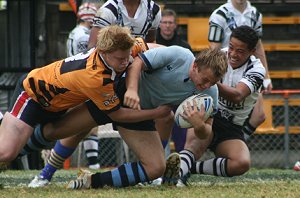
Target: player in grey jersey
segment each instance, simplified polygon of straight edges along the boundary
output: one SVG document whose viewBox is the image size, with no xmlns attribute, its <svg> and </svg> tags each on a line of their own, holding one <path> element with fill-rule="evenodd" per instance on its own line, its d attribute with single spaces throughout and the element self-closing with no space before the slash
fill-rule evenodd
<svg viewBox="0 0 300 198">
<path fill-rule="evenodd" d="M 187 141 L 184 150 L 180 152 L 181 161 L 180 178 L 177 184 L 179 186 L 185 185 L 187 177 L 189 173 L 196 174 L 202 174 L 228 177 L 241 175 L 248 171 L 250 167 L 250 155 L 249 150 L 245 142 L 244 135 L 242 131 L 243 126 L 249 117 L 255 104 L 262 85 L 265 74 L 265 69 L 259 59 L 253 56 L 258 39 L 257 33 L 250 26 L 240 26 L 233 30 L 230 39 L 229 48 L 223 49 L 226 53 L 228 58 L 228 68 L 225 75 L 217 85 L 219 89 L 219 94 L 218 111 L 214 118 L 212 129 L 212 133 L 205 138 L 201 139 L 195 136 L 193 132 L 188 133 Z M 203 161 L 194 161 L 200 158 L 208 147 L 215 153 L 215 158 Z M 196 116 L 189 116 L 187 120 L 197 120 Z M 195 129 L 188 129 L 191 131 Z"/>
</svg>

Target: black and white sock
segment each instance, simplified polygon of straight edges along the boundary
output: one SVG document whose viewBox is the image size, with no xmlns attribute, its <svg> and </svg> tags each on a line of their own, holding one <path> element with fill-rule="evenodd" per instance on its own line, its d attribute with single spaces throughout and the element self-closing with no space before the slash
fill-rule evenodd
<svg viewBox="0 0 300 198">
<path fill-rule="evenodd" d="M 212 175 L 225 177 L 229 177 L 229 175 L 227 173 L 227 158 L 215 158 L 211 159 L 203 161 L 199 161 L 195 163 L 194 164 L 191 170 L 191 173 L 194 174 L 199 174 Z"/>
<path fill-rule="evenodd" d="M 179 152 L 180 156 L 180 177 L 182 177 L 188 174 L 189 173 L 191 168 L 192 168 L 192 164 L 196 163 L 195 162 L 195 159 L 194 154 L 190 151 L 185 149 Z"/>
</svg>

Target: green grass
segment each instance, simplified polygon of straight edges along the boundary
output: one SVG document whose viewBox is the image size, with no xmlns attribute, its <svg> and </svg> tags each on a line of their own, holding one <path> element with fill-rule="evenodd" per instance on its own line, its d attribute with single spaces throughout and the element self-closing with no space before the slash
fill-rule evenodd
<svg viewBox="0 0 300 198">
<path fill-rule="evenodd" d="M 31 197 L 29 198 L 38 197 L 56 198 L 71 197 L 109 197 L 116 198 L 120 197 L 125 198 L 140 197 L 145 198 L 149 197 L 154 198 L 176 197 L 185 198 L 201 197 L 210 198 L 233 198 L 237 197 L 244 198 L 253 198 L 257 197 L 262 198 L 300 198 L 300 173 L 292 170 L 268 169 L 263 169 L 259 170 L 255 169 L 251 169 L 248 173 L 242 176 L 230 178 L 224 178 L 211 176 L 197 175 L 193 175 L 190 179 L 190 185 L 185 188 L 178 188 L 171 186 L 150 186 L 142 187 L 138 186 L 119 189 L 110 188 L 83 190 L 66 190 L 64 187 L 67 181 L 76 177 L 76 170 L 65 171 L 65 170 L 58 171 L 50 185 L 44 188 L 34 189 L 27 188 L 26 186 L 38 171 L 6 171 L 0 173 L 0 184 L 2 184 L 2 188 L 0 190 L 0 198 L 15 197 Z"/>
</svg>

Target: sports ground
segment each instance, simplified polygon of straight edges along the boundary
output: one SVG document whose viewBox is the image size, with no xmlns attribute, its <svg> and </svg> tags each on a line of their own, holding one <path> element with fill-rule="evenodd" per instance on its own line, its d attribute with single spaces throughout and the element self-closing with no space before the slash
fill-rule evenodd
<svg viewBox="0 0 300 198">
<path fill-rule="evenodd" d="M 251 169 L 249 172 L 242 176 L 230 178 L 224 178 L 211 176 L 193 175 L 189 180 L 189 187 L 177 188 L 173 186 L 137 186 L 120 189 L 111 188 L 107 188 L 95 190 L 66 190 L 64 187 L 68 180 L 76 178 L 76 170 L 62 170 L 57 172 L 53 179 L 52 183 L 46 187 L 37 189 L 31 189 L 26 186 L 30 181 L 39 171 L 5 171 L 0 173 L 0 184 L 1 182 L 0 198 L 15 197 L 48 197 L 52 198 L 71 197 L 115 197 L 113 198 L 122 197 L 152 197 L 158 198 L 161 197 L 186 197 L 190 198 L 194 197 L 217 198 L 233 198 L 237 197 L 244 198 L 299 198 L 300 196 L 300 173 L 292 170 L 274 169 Z"/>
</svg>

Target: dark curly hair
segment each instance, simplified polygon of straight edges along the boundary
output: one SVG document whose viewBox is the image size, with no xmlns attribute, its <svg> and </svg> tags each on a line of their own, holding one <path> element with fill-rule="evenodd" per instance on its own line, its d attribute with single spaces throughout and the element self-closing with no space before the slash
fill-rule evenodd
<svg viewBox="0 0 300 198">
<path fill-rule="evenodd" d="M 231 35 L 230 38 L 233 37 L 247 44 L 249 50 L 251 50 L 255 48 L 259 39 L 259 37 L 256 31 L 252 28 L 248 26 L 244 25 L 238 27 L 233 30 Z"/>
</svg>

